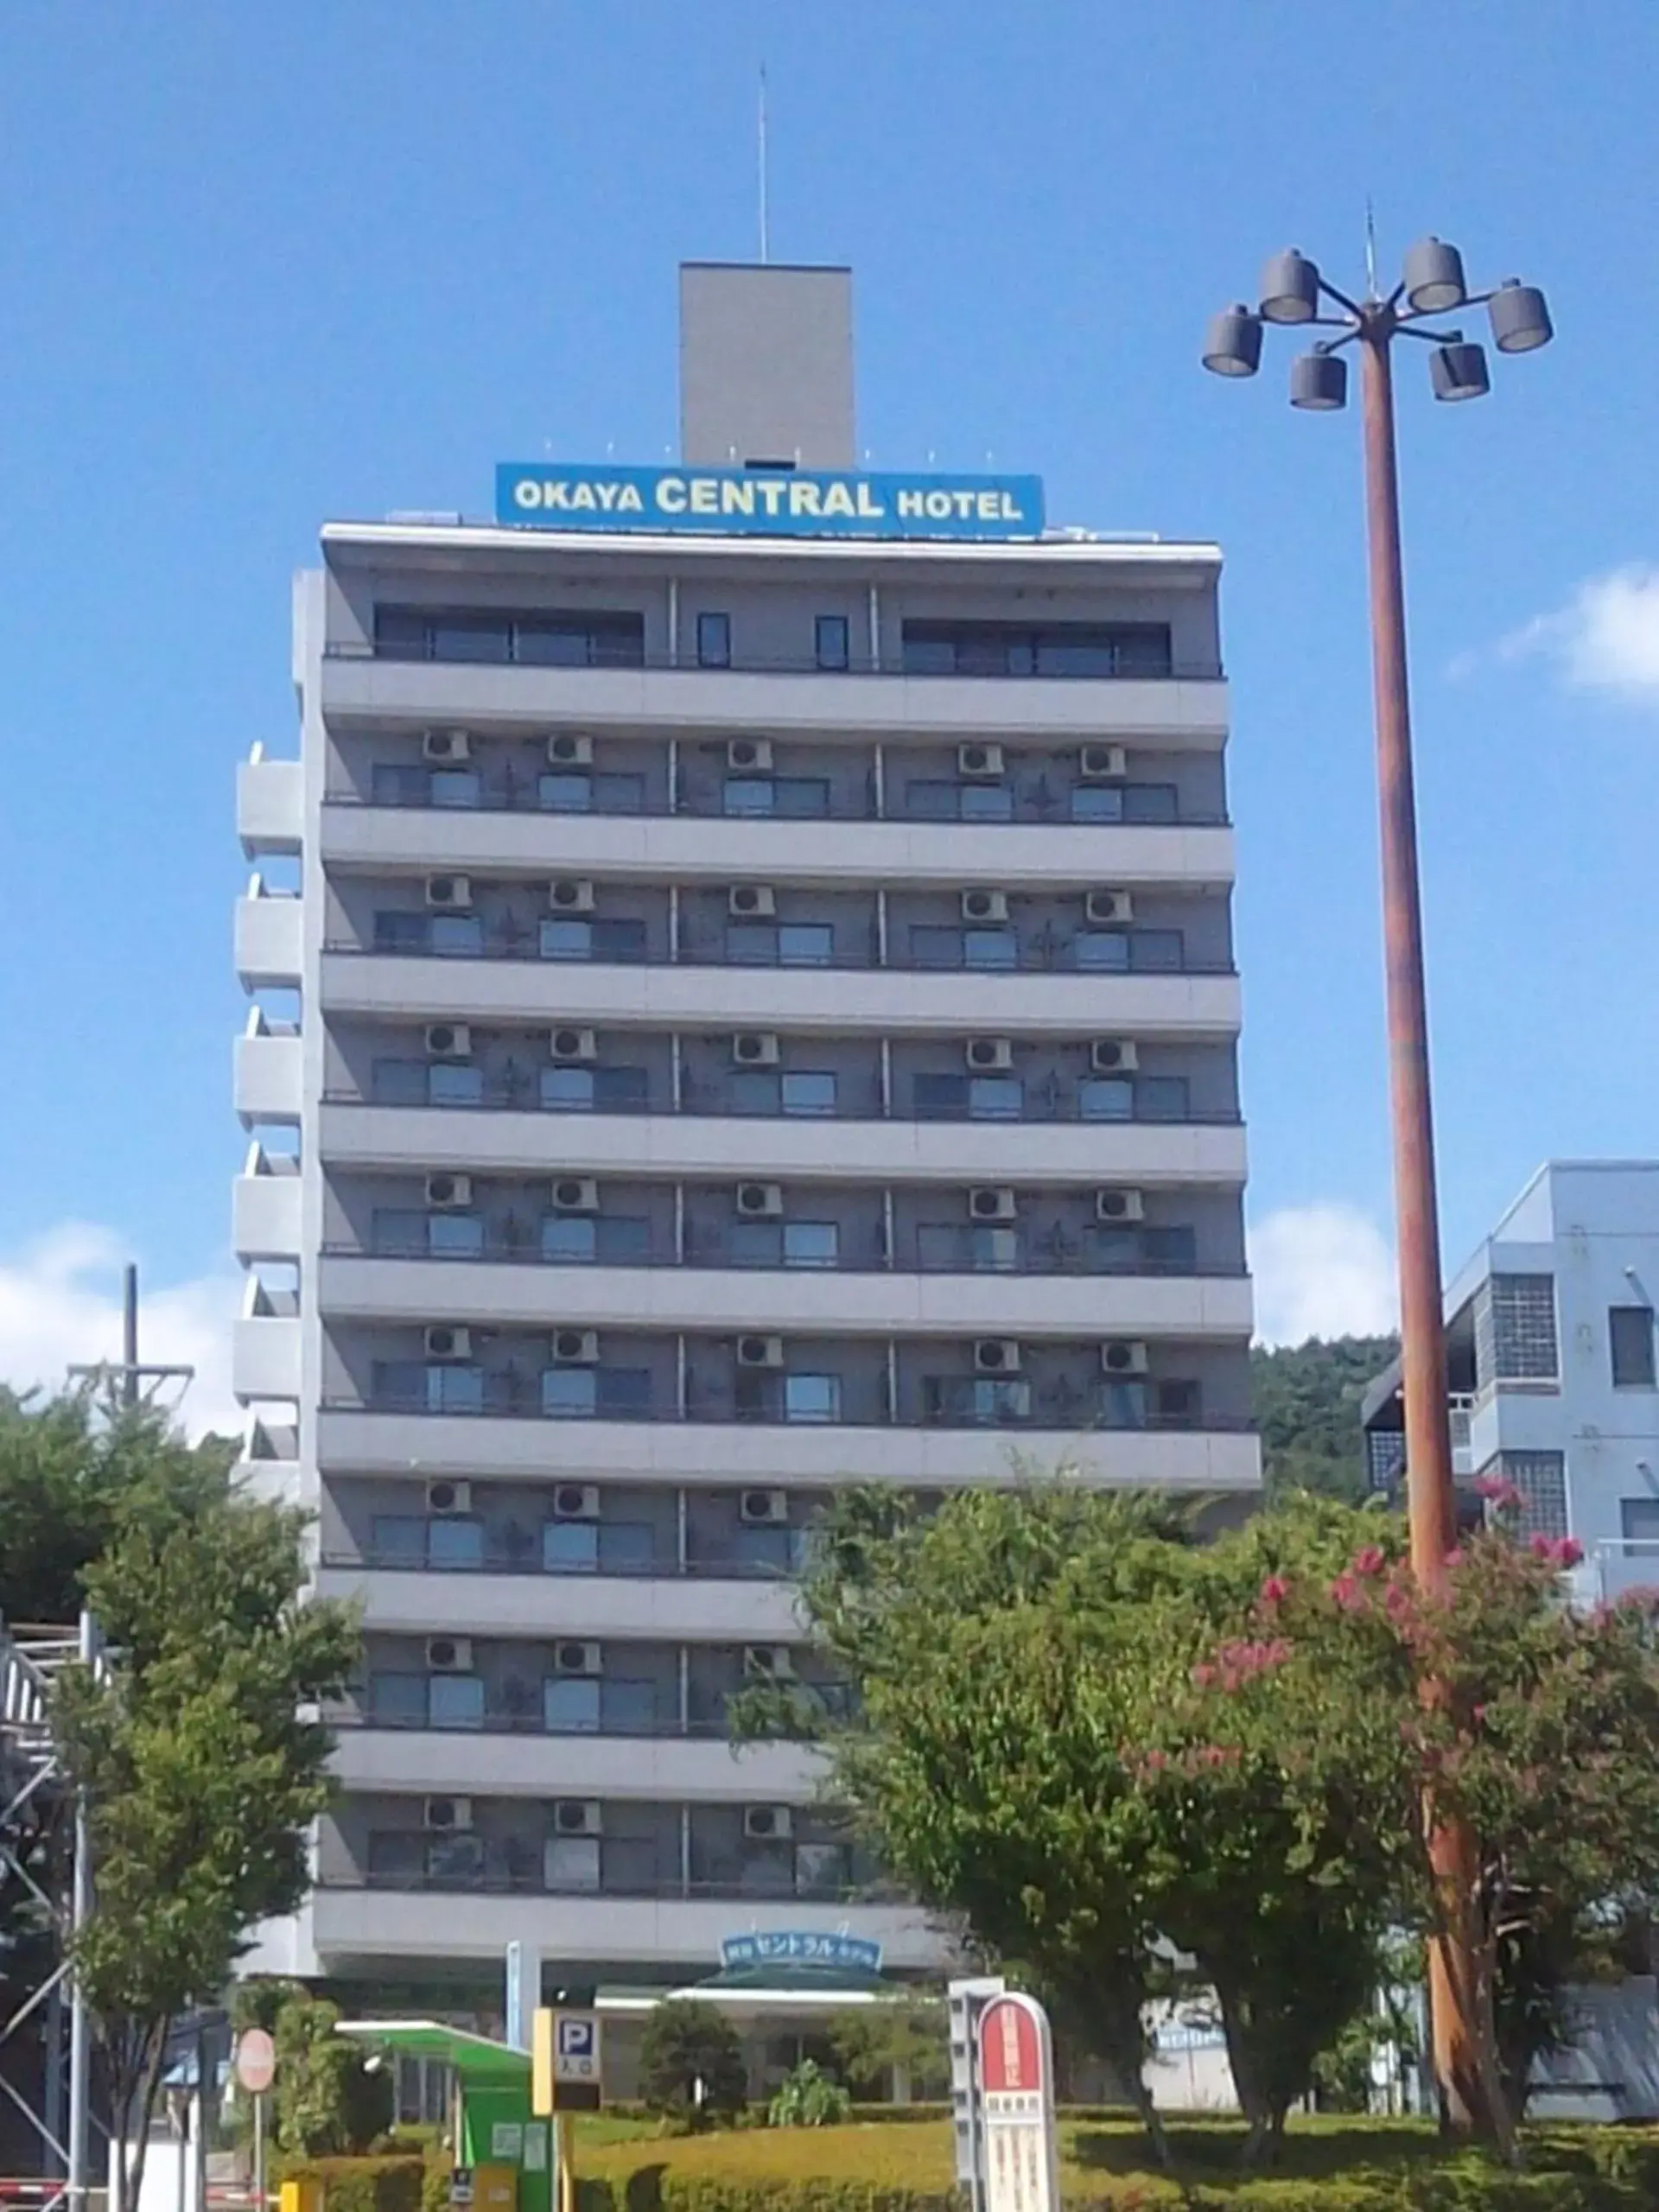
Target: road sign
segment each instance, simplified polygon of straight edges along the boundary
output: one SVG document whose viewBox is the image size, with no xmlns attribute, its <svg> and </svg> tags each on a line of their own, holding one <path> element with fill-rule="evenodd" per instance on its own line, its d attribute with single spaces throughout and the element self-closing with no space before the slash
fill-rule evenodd
<svg viewBox="0 0 1659 2212">
<path fill-rule="evenodd" d="M 990 1999 L 980 2014 L 977 2025 L 980 2116 L 983 2133 L 986 2212 L 1060 2212 L 1054 2122 L 1052 2041 L 1046 2012 L 1034 1998 L 1007 1992 Z"/>
<path fill-rule="evenodd" d="M 239 2085 L 256 2096 L 270 2088 L 274 2079 L 276 2056 L 273 2039 L 266 2031 L 255 2027 L 244 2031 L 237 2042 L 234 2069 Z"/>
<path fill-rule="evenodd" d="M 539 2114 L 598 2107 L 601 2101 L 602 2082 L 601 2026 L 597 2014 L 593 2010 L 537 2008 L 532 2031 L 532 2110 Z"/>
<path fill-rule="evenodd" d="M 1005 1991 L 1007 1983 L 1001 1977 L 984 1976 L 953 1980 L 947 1985 L 948 2015 L 957 2181 L 969 2190 L 976 2212 L 982 2206 L 984 2173 L 978 2094 L 976 2022 L 985 2004 Z"/>
</svg>

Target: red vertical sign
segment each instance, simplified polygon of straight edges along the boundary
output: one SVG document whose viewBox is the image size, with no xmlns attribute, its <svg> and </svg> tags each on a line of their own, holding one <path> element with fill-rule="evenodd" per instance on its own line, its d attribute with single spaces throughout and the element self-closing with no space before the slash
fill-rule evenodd
<svg viewBox="0 0 1659 2212">
<path fill-rule="evenodd" d="M 986 2212 L 1058 2212 L 1058 2165 L 1054 2133 L 1052 2047 L 1046 2013 L 1033 1998 L 1007 1993 L 988 2003 L 978 2019 L 979 2097 L 984 2144 Z"/>
</svg>

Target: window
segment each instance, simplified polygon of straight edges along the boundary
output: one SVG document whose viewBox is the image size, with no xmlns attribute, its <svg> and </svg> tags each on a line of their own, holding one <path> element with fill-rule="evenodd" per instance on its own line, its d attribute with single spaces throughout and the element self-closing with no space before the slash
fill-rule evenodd
<svg viewBox="0 0 1659 2212">
<path fill-rule="evenodd" d="M 372 1213 L 371 1230 L 371 1249 L 378 1254 L 406 1256 L 418 1255 L 427 1250 L 427 1227 L 429 1217 L 420 1210 L 376 1208 Z"/>
<path fill-rule="evenodd" d="M 553 1573 L 595 1573 L 599 1567 L 599 1522 L 592 1521 L 557 1520 L 545 1522 L 543 1532 L 543 1571 Z"/>
<path fill-rule="evenodd" d="M 1020 1234 L 1014 1226 L 978 1224 L 970 1226 L 969 1233 L 969 1265 L 975 1271 L 1014 1271 L 1020 1267 Z"/>
<path fill-rule="evenodd" d="M 480 1105 L 483 1100 L 483 1071 L 472 1064 L 462 1062 L 433 1062 L 426 1069 L 427 1103 L 435 1107 L 470 1107 Z"/>
<path fill-rule="evenodd" d="M 773 784 L 772 778 L 756 777 L 728 778 L 724 780 L 722 793 L 722 811 L 728 817 L 770 817 L 774 811 Z"/>
<path fill-rule="evenodd" d="M 1124 792 L 1122 785 L 1092 783 L 1079 783 L 1072 788 L 1070 799 L 1071 817 L 1073 822 L 1086 823 L 1118 823 L 1125 818 Z"/>
<path fill-rule="evenodd" d="M 1007 970 L 1018 967 L 1018 942 L 1015 933 L 1009 929 L 971 928 L 963 931 L 963 964 L 969 969 Z"/>
<path fill-rule="evenodd" d="M 731 664 L 731 626 L 729 615 L 724 613 L 702 612 L 696 616 L 696 654 L 698 665 L 704 667 L 728 667 Z"/>
<path fill-rule="evenodd" d="M 1082 931 L 1072 940 L 1073 960 L 1077 969 L 1088 972 L 1126 972 L 1129 966 L 1129 939 L 1126 932 L 1113 931 Z"/>
<path fill-rule="evenodd" d="M 968 1084 L 968 1109 L 969 1118 L 1014 1120 L 1022 1118 L 1024 1109 L 1024 1090 L 1022 1080 L 1012 1076 L 969 1077 Z"/>
<path fill-rule="evenodd" d="M 783 1403 L 785 1421 L 804 1423 L 836 1422 L 841 1419 L 842 1377 L 823 1374 L 790 1374 L 784 1377 Z"/>
<path fill-rule="evenodd" d="M 540 1090 L 542 1108 L 553 1111 L 644 1111 L 649 1098 L 649 1071 L 643 1067 L 623 1066 L 602 1069 L 575 1065 L 556 1065 L 541 1071 Z"/>
<path fill-rule="evenodd" d="M 910 951 L 912 966 L 925 969 L 961 967 L 963 957 L 963 932 L 954 925 L 914 925 L 910 929 Z"/>
<path fill-rule="evenodd" d="M 649 1368 L 603 1368 L 598 1370 L 598 1413 L 602 1416 L 614 1418 L 635 1418 L 648 1415 L 651 1409 L 652 1378 Z"/>
<path fill-rule="evenodd" d="M 1171 972 L 1181 969 L 1185 958 L 1183 933 L 1178 930 L 1147 929 L 1135 931 L 1130 938 L 1130 965 L 1136 972 Z"/>
<path fill-rule="evenodd" d="M 541 810 L 564 813 L 594 812 L 614 814 L 642 813 L 645 806 L 645 779 L 642 774 L 611 772 L 559 771 L 542 774 L 538 779 L 537 801 Z"/>
<path fill-rule="evenodd" d="M 1536 1534 L 1555 1540 L 1569 1534 L 1569 1524 L 1564 1453 L 1547 1452 L 1503 1452 L 1480 1471 L 1483 1477 L 1496 1474 L 1513 1484 L 1521 1495 L 1517 1533 L 1524 1540 Z"/>
<path fill-rule="evenodd" d="M 1161 1425 L 1179 1428 L 1193 1428 L 1199 1424 L 1201 1414 L 1201 1394 L 1199 1383 L 1192 1378 L 1160 1381 L 1156 1386 L 1156 1415 Z"/>
<path fill-rule="evenodd" d="M 788 1268 L 835 1268 L 838 1263 L 838 1224 L 834 1222 L 792 1221 L 783 1224 L 783 1263 Z"/>
<path fill-rule="evenodd" d="M 956 1376 L 924 1377 L 924 1417 L 930 1422 L 956 1422 L 975 1426 L 999 1426 L 1028 1421 L 1031 1411 L 1031 1387 L 1027 1378 Z"/>
<path fill-rule="evenodd" d="M 1123 785 L 1124 820 L 1138 823 L 1167 823 L 1179 819 L 1179 796 L 1174 785 Z"/>
<path fill-rule="evenodd" d="M 428 1534 L 429 1562 L 434 1569 L 474 1571 L 482 1568 L 484 1554 L 483 1522 L 473 1516 L 439 1516 L 429 1521 Z"/>
<path fill-rule="evenodd" d="M 474 957 L 481 956 L 485 949 L 482 919 L 475 914 L 452 914 L 440 913 L 430 916 L 427 950 L 435 957 Z"/>
<path fill-rule="evenodd" d="M 1625 1542 L 1659 1549 L 1659 1497 L 1636 1497 L 1620 1500 L 1621 1535 Z"/>
<path fill-rule="evenodd" d="M 781 1109 L 785 1115 L 810 1117 L 830 1117 L 836 1113 L 837 1077 L 833 1071 L 798 1071 L 786 1072 L 781 1077 L 780 1095 Z"/>
<path fill-rule="evenodd" d="M 427 1720 L 427 1676 L 411 1672 L 375 1673 L 369 1677 L 367 1710 L 370 1725 L 379 1726 L 425 1726 Z"/>
<path fill-rule="evenodd" d="M 592 924 L 585 919 L 559 918 L 542 919 L 539 927 L 539 955 L 545 959 L 586 961 L 592 957 Z"/>
<path fill-rule="evenodd" d="M 385 764 L 375 764 L 372 768 L 371 803 L 377 806 L 417 806 L 428 804 L 429 785 L 429 771 L 423 766 Z"/>
<path fill-rule="evenodd" d="M 1148 1268 L 1168 1273 L 1193 1274 L 1197 1268 L 1196 1232 L 1191 1225 L 1151 1226 L 1141 1230 L 1141 1242 L 1144 1261 Z"/>
<path fill-rule="evenodd" d="M 544 1884 L 548 1891 L 597 1892 L 601 1885 L 601 1839 L 597 1837 L 561 1836 L 547 1840 L 544 1853 Z"/>
<path fill-rule="evenodd" d="M 595 1676 L 550 1676 L 543 1683 L 543 1723 L 548 1733 L 597 1733 L 600 1724 L 600 1680 Z"/>
<path fill-rule="evenodd" d="M 1492 1274 L 1477 1294 L 1475 1317 L 1477 1370 L 1480 1388 L 1502 1381 L 1555 1381 L 1559 1373 L 1553 1275 L 1546 1274 Z"/>
<path fill-rule="evenodd" d="M 1654 1311 L 1647 1306 L 1615 1306 L 1609 1309 L 1609 1332 L 1613 1385 L 1619 1388 L 1654 1389 L 1656 1382 Z"/>
<path fill-rule="evenodd" d="M 1190 1117 L 1188 1079 L 1177 1077 L 1153 1077 L 1141 1078 L 1135 1085 L 1136 1116 L 1143 1121 L 1184 1122 Z"/>
<path fill-rule="evenodd" d="M 429 1364 L 425 1370 L 425 1401 L 427 1411 L 445 1414 L 473 1414 L 483 1411 L 484 1379 L 481 1369 L 464 1363 Z"/>
<path fill-rule="evenodd" d="M 559 772 L 542 774 L 538 782 L 538 804 L 543 810 L 561 812 L 585 812 L 592 810 L 594 796 L 592 778 L 588 773 Z"/>
<path fill-rule="evenodd" d="M 593 1216 L 550 1215 L 543 1218 L 542 1228 L 542 1258 L 545 1262 L 556 1264 L 577 1264 L 593 1262 L 597 1254 L 596 1221 Z"/>
<path fill-rule="evenodd" d="M 501 663 L 512 659 L 512 626 L 508 620 L 497 617 L 437 616 L 428 626 L 426 639 L 428 657 L 435 660 L 472 663 Z"/>
<path fill-rule="evenodd" d="M 639 666 L 644 664 L 644 619 L 637 613 L 593 614 L 572 613 L 516 617 L 513 622 L 513 658 L 527 664 L 563 666 Z"/>
<path fill-rule="evenodd" d="M 735 1532 L 732 1560 L 736 1566 L 758 1573 L 786 1574 L 794 1569 L 793 1540 L 799 1532 L 780 1526 L 753 1526 L 742 1523 Z"/>
<path fill-rule="evenodd" d="M 598 1222 L 598 1258 L 606 1264 L 629 1265 L 643 1262 L 652 1255 L 651 1223 L 647 1217 L 601 1217 Z"/>
<path fill-rule="evenodd" d="M 1086 1121 L 1130 1121 L 1134 1116 L 1135 1084 L 1125 1077 L 1091 1077 L 1078 1084 L 1078 1118 Z"/>
<path fill-rule="evenodd" d="M 912 1113 L 918 1120 L 961 1118 L 968 1109 L 969 1079 L 965 1075 L 949 1073 L 918 1073 L 912 1079 Z"/>
<path fill-rule="evenodd" d="M 831 925 L 806 923 L 779 925 L 777 934 L 779 963 L 784 966 L 830 966 L 834 959 L 834 932 Z"/>
<path fill-rule="evenodd" d="M 426 1843 L 425 1866 L 427 1879 L 435 1887 L 456 1888 L 478 1886 L 485 1872 L 485 1848 L 482 1838 L 469 1833 L 429 1837 Z"/>
<path fill-rule="evenodd" d="M 903 625 L 902 664 L 906 674 L 1086 677 L 1168 675 L 1171 670 L 1170 635 L 1167 625 L 1099 625 L 1056 623 L 1036 627 L 1011 623 L 917 621 Z"/>
<path fill-rule="evenodd" d="M 368 1843 L 368 1875 L 371 1882 L 406 1887 L 418 1882 L 425 1872 L 425 1838 L 416 1832 L 372 1831 Z"/>
<path fill-rule="evenodd" d="M 471 810 L 479 808 L 481 802 L 481 780 L 476 771 L 455 769 L 434 769 L 431 773 L 429 785 L 429 804 L 435 808 Z"/>
<path fill-rule="evenodd" d="M 543 918 L 538 934 L 541 957 L 556 960 L 638 962 L 646 958 L 647 927 L 643 918 L 615 918 L 594 920 L 567 918 Z"/>
<path fill-rule="evenodd" d="M 542 1381 L 542 1408 L 544 1414 L 554 1417 L 579 1418 L 594 1416 L 597 1408 L 597 1370 L 590 1366 L 550 1368 L 543 1371 Z"/>
<path fill-rule="evenodd" d="M 434 1674 L 428 1678 L 429 1725 L 435 1728 L 481 1728 L 485 1707 L 485 1688 L 482 1677 L 469 1674 Z"/>
<path fill-rule="evenodd" d="M 371 1553 L 374 1563 L 391 1567 L 423 1567 L 426 1560 L 427 1522 L 423 1516 L 375 1516 L 372 1522 Z"/>
<path fill-rule="evenodd" d="M 424 953 L 429 944 L 427 914 L 415 911 L 377 910 L 373 921 L 373 947 L 378 953 Z"/>
<path fill-rule="evenodd" d="M 1014 795 L 1012 788 L 1005 785 L 976 782 L 961 785 L 958 794 L 957 813 L 963 823 L 1012 821 L 1014 810 Z"/>
<path fill-rule="evenodd" d="M 444 1212 L 428 1214 L 424 1224 L 424 1244 L 430 1255 L 443 1257 L 472 1257 L 482 1255 L 485 1243 L 485 1224 L 480 1216 L 471 1212 Z"/>
<path fill-rule="evenodd" d="M 774 1221 L 738 1220 L 730 1224 L 728 1247 L 733 1265 L 774 1268 L 781 1264 L 783 1256 L 783 1224 Z"/>
<path fill-rule="evenodd" d="M 621 1574 L 651 1573 L 656 1569 L 656 1546 L 654 1529 L 647 1522 L 607 1522 L 600 1524 L 600 1561 L 604 1573 Z"/>
<path fill-rule="evenodd" d="M 817 668 L 825 671 L 846 671 L 849 664 L 849 624 L 845 615 L 818 615 L 815 623 L 815 657 Z"/>
<path fill-rule="evenodd" d="M 606 1733 L 653 1735 L 658 1729 L 657 1684 L 650 1678 L 607 1679 L 601 1685 L 601 1726 Z"/>
<path fill-rule="evenodd" d="M 739 1070 L 730 1076 L 727 1094 L 729 1110 L 734 1114 L 775 1115 L 781 1110 L 781 1077 L 773 1071 Z"/>
<path fill-rule="evenodd" d="M 1100 1415 L 1102 1426 L 1109 1429 L 1141 1429 L 1146 1427 L 1147 1410 L 1147 1385 L 1142 1380 L 1109 1379 L 1103 1382 L 1100 1393 Z"/>
</svg>

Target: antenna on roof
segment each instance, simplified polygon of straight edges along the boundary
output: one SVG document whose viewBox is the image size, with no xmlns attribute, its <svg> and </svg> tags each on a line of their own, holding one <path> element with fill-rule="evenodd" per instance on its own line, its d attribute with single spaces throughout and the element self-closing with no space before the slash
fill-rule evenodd
<svg viewBox="0 0 1659 2212">
<path fill-rule="evenodd" d="M 767 81 L 764 62 L 760 69 L 757 118 L 759 232 L 759 261 L 764 266 L 769 258 L 767 131 Z"/>
<path fill-rule="evenodd" d="M 1371 197 L 1368 194 L 1366 202 L 1366 257 L 1368 298 L 1374 301 L 1378 297 L 1376 287 L 1376 264 L 1374 207 Z"/>
</svg>

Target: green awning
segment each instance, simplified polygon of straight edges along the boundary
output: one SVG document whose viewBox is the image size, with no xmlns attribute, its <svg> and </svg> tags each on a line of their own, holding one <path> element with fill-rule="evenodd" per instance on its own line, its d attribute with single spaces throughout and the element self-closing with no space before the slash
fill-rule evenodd
<svg viewBox="0 0 1659 2212">
<path fill-rule="evenodd" d="M 453 2068 L 465 2084 L 478 2087 L 491 2085 L 518 2086 L 527 2082 L 532 2063 L 530 2053 L 486 2037 L 433 2020 L 388 2020 L 364 2019 L 337 2022 L 335 2031 L 403 2055 L 439 2062 Z"/>
</svg>

